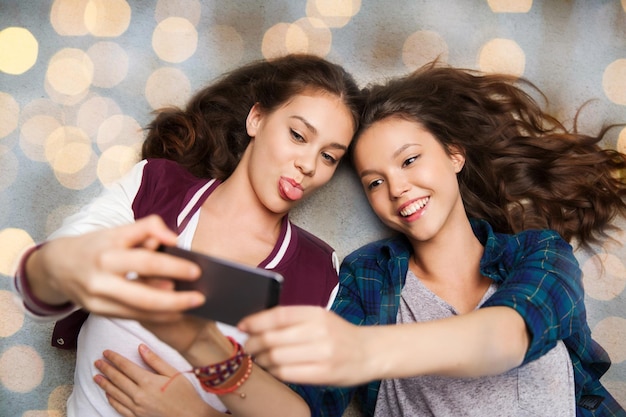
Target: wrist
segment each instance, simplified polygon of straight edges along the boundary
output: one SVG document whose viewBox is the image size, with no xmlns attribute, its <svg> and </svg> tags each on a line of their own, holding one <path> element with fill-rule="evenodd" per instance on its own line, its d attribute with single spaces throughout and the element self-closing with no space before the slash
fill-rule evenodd
<svg viewBox="0 0 626 417">
<path fill-rule="evenodd" d="M 252 359 L 250 355 L 245 353 L 242 346 L 232 338 L 228 337 L 231 347 L 231 351 L 228 358 L 220 362 L 205 366 L 199 367 L 194 367 L 193 371 L 205 391 L 217 395 L 223 395 L 233 393 L 241 387 L 248 379 L 251 373 L 253 365 Z M 246 397 L 246 393 L 238 393 L 242 399 Z"/>
<path fill-rule="evenodd" d="M 384 379 L 390 372 L 392 365 L 390 361 L 393 354 L 392 350 L 387 350 L 381 345 L 385 343 L 385 338 L 378 334 L 383 328 L 380 326 L 362 326 L 357 329 L 362 332 L 361 346 L 363 346 L 362 354 L 364 367 L 368 380 L 373 380 Z"/>
<path fill-rule="evenodd" d="M 50 305 L 60 305 L 68 302 L 69 298 L 64 295 L 58 288 L 54 280 L 45 272 L 46 258 L 46 250 L 48 245 L 42 246 L 32 252 L 25 261 L 24 268 L 26 279 L 31 287 L 32 294 L 39 300 Z"/>
<path fill-rule="evenodd" d="M 15 275 L 15 284 L 18 291 L 22 296 L 28 310 L 38 315 L 47 315 L 56 314 L 72 310 L 74 306 L 67 297 L 50 287 L 49 283 L 42 271 L 39 257 L 45 243 L 42 243 L 27 250 L 22 256 Z"/>
<path fill-rule="evenodd" d="M 214 322 L 206 322 L 194 341 L 185 352 L 182 353 L 186 360 L 193 366 L 202 366 L 208 363 L 215 363 L 226 359 L 232 354 L 232 344 L 228 338 L 222 334 Z"/>
</svg>

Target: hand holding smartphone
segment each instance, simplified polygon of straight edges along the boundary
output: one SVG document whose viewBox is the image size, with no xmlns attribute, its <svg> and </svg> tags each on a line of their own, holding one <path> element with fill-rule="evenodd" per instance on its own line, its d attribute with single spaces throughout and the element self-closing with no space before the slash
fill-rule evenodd
<svg viewBox="0 0 626 417">
<path fill-rule="evenodd" d="M 198 279 L 193 281 L 175 280 L 175 289 L 179 291 L 198 291 L 205 295 L 207 301 L 201 306 L 186 311 L 202 318 L 221 322 L 235 326 L 240 320 L 249 315 L 277 305 L 278 304 L 283 277 L 279 273 L 261 268 L 244 265 L 172 246 L 162 246 L 157 250 L 161 252 L 191 260 L 201 267 L 202 273 Z"/>
</svg>

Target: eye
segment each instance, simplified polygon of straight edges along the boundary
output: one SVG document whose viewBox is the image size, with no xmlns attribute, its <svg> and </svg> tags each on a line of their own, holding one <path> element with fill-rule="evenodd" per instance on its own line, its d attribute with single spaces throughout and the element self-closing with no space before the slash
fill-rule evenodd
<svg viewBox="0 0 626 417">
<path fill-rule="evenodd" d="M 322 152 L 322 158 L 331 165 L 333 165 L 337 164 L 339 160 L 330 154 L 325 152 Z"/>
<path fill-rule="evenodd" d="M 304 142 L 305 140 L 303 136 L 301 135 L 296 131 L 292 129 L 290 129 L 290 133 L 293 139 L 297 142 Z"/>
<path fill-rule="evenodd" d="M 383 180 L 381 179 L 376 179 L 376 180 L 369 182 L 366 186 L 367 190 L 371 191 L 373 190 L 382 184 Z"/>
<path fill-rule="evenodd" d="M 412 164 L 418 159 L 419 155 L 417 156 L 413 156 L 408 158 L 403 162 L 402 167 L 404 167 L 408 166 Z"/>
</svg>

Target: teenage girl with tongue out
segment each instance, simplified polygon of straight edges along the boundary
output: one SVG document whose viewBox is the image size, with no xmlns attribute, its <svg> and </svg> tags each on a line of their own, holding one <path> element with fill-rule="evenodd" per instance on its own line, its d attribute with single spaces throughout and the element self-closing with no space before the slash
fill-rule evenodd
<svg viewBox="0 0 626 417">
<path fill-rule="evenodd" d="M 472 416 L 483 417 L 626 416 L 624 410 L 599 381 L 611 364 L 606 353 L 592 338 L 586 318 L 581 272 L 568 241 L 575 239 L 584 246 L 601 237 L 615 216 L 626 214 L 626 154 L 598 146 L 607 129 L 596 137 L 570 131 L 543 111 L 521 87 L 533 85 L 505 75 L 489 75 L 433 65 L 383 85 L 371 87 L 360 126 L 352 147 L 354 167 L 373 210 L 398 235 L 360 248 L 344 260 L 340 273 L 340 288 L 331 311 L 309 307 L 279 307 L 245 319 L 238 328 L 251 334 L 245 346 L 262 366 L 283 380 L 301 384 L 326 384 L 347 388 L 299 387 L 298 391 L 312 405 L 313 415 L 340 416 L 355 394 L 366 416 Z"/>
<path fill-rule="evenodd" d="M 169 363 L 166 375 L 153 374 L 161 387 L 172 377 L 166 392 L 175 399 L 170 403 L 189 415 L 221 415 L 228 410 L 234 415 L 310 415 L 305 401 L 256 365 L 241 347 L 245 335 L 222 323 L 197 321 L 180 313 L 203 302 L 201 293 L 171 292 L 172 282 L 164 278 L 192 279 L 200 275 L 197 265 L 154 251 L 161 244 L 178 246 L 237 262 L 275 270 L 285 277 L 279 303 L 327 306 L 336 287 L 338 265 L 334 251 L 325 243 L 288 221 L 289 209 L 330 180 L 357 130 L 360 107 L 360 91 L 350 75 L 340 67 L 314 56 L 295 55 L 252 63 L 225 75 L 191 99 L 185 109 L 163 109 L 149 126 L 142 152 L 143 158 L 129 174 L 72 217 L 45 244 L 35 247 L 23 257 L 15 283 L 27 309 L 37 318 L 60 319 L 81 308 L 91 312 L 80 331 L 73 393 L 68 402 L 68 416 L 95 416 L 140 415 L 152 404 L 140 402 L 146 398 L 139 383 L 119 387 L 130 391 L 128 396 L 114 386 L 117 379 L 96 376 L 96 383 L 115 391 L 110 397 L 94 383 L 95 365 L 111 376 L 115 358 L 129 357 L 121 368 L 141 369 L 141 355 L 157 354 Z M 72 347 L 71 326 L 80 313 L 74 313 L 57 324 L 52 343 Z M 194 372 L 173 379 L 177 372 L 194 368 Z M 140 324 L 149 319 L 153 334 Z"/>
</svg>

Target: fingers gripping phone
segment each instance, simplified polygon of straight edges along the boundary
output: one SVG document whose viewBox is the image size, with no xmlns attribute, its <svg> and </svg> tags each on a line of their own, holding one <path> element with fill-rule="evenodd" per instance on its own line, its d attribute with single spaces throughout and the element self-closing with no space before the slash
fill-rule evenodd
<svg viewBox="0 0 626 417">
<path fill-rule="evenodd" d="M 207 301 L 201 306 L 186 311 L 188 313 L 207 319 L 218 321 L 235 326 L 240 320 L 249 315 L 277 305 L 283 280 L 283 276 L 279 273 L 261 268 L 248 266 L 172 246 L 166 246 L 162 245 L 158 251 L 175 256 L 181 257 L 194 262 L 200 266 L 202 271 L 201 275 L 197 280 L 191 281 L 175 280 L 175 289 L 181 291 L 198 291 L 205 295 Z"/>
</svg>

